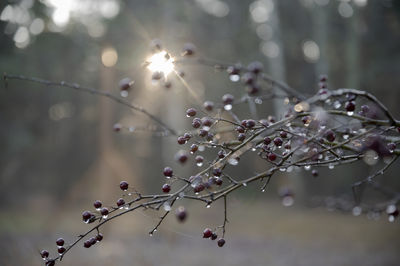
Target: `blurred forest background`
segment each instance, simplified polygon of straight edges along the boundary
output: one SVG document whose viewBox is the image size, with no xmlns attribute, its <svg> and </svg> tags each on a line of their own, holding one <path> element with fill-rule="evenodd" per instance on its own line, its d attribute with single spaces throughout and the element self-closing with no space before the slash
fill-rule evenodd
<svg viewBox="0 0 400 266">
<path fill-rule="evenodd" d="M 316 93 L 319 74 L 329 74 L 329 88 L 352 87 L 373 93 L 392 111 L 396 118 L 400 118 L 400 0 L 264 0 L 252 1 L 204 0 L 148 1 L 92 0 L 17 0 L 0 2 L 0 71 L 58 81 L 64 80 L 119 94 L 118 80 L 130 76 L 136 83 L 127 98 L 145 107 L 175 128 L 190 128 L 190 123 L 183 113 L 190 105 L 188 96 L 177 79 L 170 90 L 152 85 L 149 73 L 140 65 L 150 55 L 149 42 L 158 37 L 171 54 L 179 54 L 185 41 L 195 43 L 200 56 L 233 63 L 258 60 L 264 63 L 266 72 L 305 93 Z M 179 148 L 174 137 L 157 138 L 142 132 L 116 134 L 112 129 L 117 122 L 127 126 L 145 126 L 152 124 L 142 115 L 104 99 L 65 88 L 59 88 L 17 81 L 11 81 L 0 86 L 0 207 L 0 265 L 40 265 L 39 249 L 46 248 L 55 253 L 55 239 L 62 235 L 68 243 L 87 228 L 81 221 L 81 211 L 91 208 L 94 198 L 112 204 L 119 196 L 118 181 L 126 180 L 140 191 L 156 194 L 164 181 L 161 172 L 164 165 L 170 165 L 180 173 L 189 175 L 193 170 L 192 166 L 179 167 L 172 156 Z M 78 245 L 61 265 L 344 265 L 399 265 L 400 232 L 399 221 L 390 224 L 385 217 L 369 219 L 313 207 L 314 196 L 339 196 L 351 193 L 350 184 L 368 175 L 374 169 L 362 163 L 353 165 L 321 170 L 318 178 L 313 178 L 309 172 L 290 176 L 283 174 L 273 179 L 267 193 L 261 193 L 257 186 L 231 196 L 227 243 L 222 249 L 200 237 L 204 227 L 221 224 L 223 217 L 218 203 L 209 210 L 198 204 L 190 204 L 190 218 L 183 226 L 170 218 L 152 239 L 146 233 L 157 220 L 157 214 L 142 212 L 134 213 L 105 227 L 105 241 L 87 251 Z M 225 73 L 199 65 L 184 66 L 188 83 L 206 99 L 217 101 L 225 93 L 242 94 L 241 86 L 231 82 Z M 285 209 L 276 193 L 281 186 L 292 187 L 296 194 L 294 206 Z M 399 165 L 394 165 L 382 179 L 384 184 L 400 191 Z M 247 176 L 257 171 L 260 162 L 243 162 L 237 173 Z M 272 105 L 261 112 L 265 116 L 275 113 Z"/>
</svg>

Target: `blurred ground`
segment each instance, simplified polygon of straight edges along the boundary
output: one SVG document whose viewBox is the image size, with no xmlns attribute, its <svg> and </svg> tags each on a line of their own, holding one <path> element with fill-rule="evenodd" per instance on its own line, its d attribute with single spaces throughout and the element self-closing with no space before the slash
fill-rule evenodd
<svg viewBox="0 0 400 266">
<path fill-rule="evenodd" d="M 304 209 L 297 207 L 284 208 L 276 202 L 252 202 L 241 203 L 234 200 L 230 208 L 226 247 L 218 248 L 214 241 L 202 239 L 201 234 L 204 227 L 218 225 L 212 224 L 218 216 L 222 216 L 220 206 L 214 206 L 205 212 L 203 207 L 198 206 L 191 210 L 189 220 L 183 225 L 178 224 L 172 216 L 152 238 L 146 234 L 156 220 L 145 214 L 137 213 L 109 224 L 104 232 L 105 238 L 101 244 L 86 250 L 80 244 L 65 258 L 61 265 L 67 266 L 72 265 L 133 265 L 137 266 L 160 265 L 275 265 L 361 265 L 368 266 L 377 265 L 382 266 L 399 265 L 400 229 L 397 223 L 391 224 L 384 218 L 378 221 L 372 221 L 365 218 L 329 212 L 323 209 Z M 37 251 L 45 247 L 54 252 L 49 245 L 59 236 L 64 236 L 67 241 L 71 241 L 78 232 L 83 232 L 85 226 L 75 217 L 78 211 L 68 210 L 68 213 L 55 218 L 36 215 L 28 212 L 23 214 L 14 213 L 2 214 L 1 222 L 0 246 L 1 250 L 0 265 L 41 265 L 41 260 Z M 61 229 L 66 230 L 58 233 L 53 233 Z M 43 234 L 45 227 L 47 234 Z M 27 217 L 32 220 L 26 221 Z"/>
</svg>

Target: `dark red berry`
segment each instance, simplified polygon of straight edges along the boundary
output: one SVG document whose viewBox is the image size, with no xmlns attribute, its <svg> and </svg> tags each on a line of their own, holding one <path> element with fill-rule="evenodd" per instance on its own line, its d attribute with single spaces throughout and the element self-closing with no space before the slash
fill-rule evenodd
<svg viewBox="0 0 400 266">
<path fill-rule="evenodd" d="M 98 200 L 96 200 L 93 205 L 93 206 L 97 209 L 101 208 L 102 204 L 102 202 Z"/>
<path fill-rule="evenodd" d="M 248 128 L 253 128 L 256 124 L 256 122 L 254 120 L 250 119 L 248 120 L 246 120 L 246 125 L 244 125 Z"/>
<path fill-rule="evenodd" d="M 355 105 L 354 101 L 348 101 L 347 103 L 346 101 L 345 107 L 346 111 L 351 112 L 355 110 Z"/>
<path fill-rule="evenodd" d="M 287 132 L 285 131 L 281 131 L 280 134 L 281 137 L 283 138 L 287 138 Z"/>
<path fill-rule="evenodd" d="M 230 66 L 227 68 L 227 72 L 231 75 L 237 75 L 239 74 L 242 67 L 241 64 L 237 63 L 239 64 L 232 65 L 234 66 Z"/>
<path fill-rule="evenodd" d="M 327 75 L 320 75 L 319 79 L 321 83 L 322 82 L 327 82 L 328 78 Z"/>
<path fill-rule="evenodd" d="M 267 145 L 271 143 L 272 140 L 270 139 L 272 138 L 266 137 L 263 139 L 263 143 Z"/>
<path fill-rule="evenodd" d="M 199 155 L 195 157 L 195 159 L 196 163 L 202 163 L 204 161 L 204 157 Z"/>
<path fill-rule="evenodd" d="M 199 118 L 194 118 L 192 122 L 192 126 L 195 128 L 199 128 L 202 124 L 201 119 Z"/>
<path fill-rule="evenodd" d="M 126 181 L 121 181 L 120 184 L 120 189 L 124 191 L 126 191 L 128 189 L 129 185 Z"/>
<path fill-rule="evenodd" d="M 133 84 L 133 81 L 129 78 L 124 78 L 119 81 L 119 86 L 120 90 L 121 90 L 125 91 L 130 89 Z"/>
<path fill-rule="evenodd" d="M 171 189 L 171 186 L 168 184 L 164 184 L 162 187 L 162 191 L 165 193 L 169 193 Z"/>
<path fill-rule="evenodd" d="M 87 222 L 88 221 L 91 219 L 92 215 L 89 211 L 85 211 L 82 213 L 82 217 L 83 221 Z"/>
<path fill-rule="evenodd" d="M 157 71 L 153 73 L 152 76 L 152 80 L 157 81 L 155 80 L 159 80 L 163 77 L 163 73 L 158 71 Z"/>
<path fill-rule="evenodd" d="M 335 134 L 332 130 L 328 130 L 325 134 L 325 138 L 330 142 L 333 142 L 335 139 Z"/>
<path fill-rule="evenodd" d="M 108 209 L 104 207 L 104 209 L 103 207 L 100 211 L 101 215 L 106 216 L 109 214 L 109 210 Z"/>
<path fill-rule="evenodd" d="M 238 134 L 237 140 L 238 139 L 240 141 L 244 141 L 246 137 L 247 136 L 243 133 L 242 133 Z"/>
<path fill-rule="evenodd" d="M 283 142 L 281 138 L 280 137 L 276 137 L 274 140 L 274 144 L 277 146 L 282 146 Z"/>
<path fill-rule="evenodd" d="M 277 157 L 276 154 L 272 153 L 269 153 L 268 155 L 268 159 L 271 161 L 275 161 Z"/>
<path fill-rule="evenodd" d="M 284 147 L 286 150 L 290 150 L 291 149 L 291 145 L 288 143 L 284 145 Z"/>
<path fill-rule="evenodd" d="M 89 240 L 90 244 L 92 245 L 96 244 L 97 241 L 95 237 L 91 237 Z"/>
<path fill-rule="evenodd" d="M 43 258 L 47 258 L 49 256 L 49 252 L 46 250 L 42 250 L 40 253 L 41 257 Z"/>
<path fill-rule="evenodd" d="M 204 129 L 200 129 L 198 134 L 199 134 L 200 137 L 204 137 L 208 135 L 208 131 Z"/>
<path fill-rule="evenodd" d="M 241 126 L 237 126 L 236 129 L 237 132 L 240 133 L 244 133 L 245 131 L 243 127 Z"/>
<path fill-rule="evenodd" d="M 121 199 L 118 199 L 116 203 L 118 207 L 120 207 L 124 205 L 125 204 L 125 200 L 123 198 L 119 198 Z"/>
<path fill-rule="evenodd" d="M 224 183 L 223 182 L 222 178 L 217 178 L 214 180 L 216 185 L 220 186 Z"/>
<path fill-rule="evenodd" d="M 187 141 L 183 136 L 179 136 L 177 140 L 178 144 L 182 145 L 186 143 Z"/>
<path fill-rule="evenodd" d="M 223 171 L 219 168 L 214 168 L 213 171 L 213 175 L 218 177 L 221 176 L 222 172 Z"/>
<path fill-rule="evenodd" d="M 217 239 L 218 235 L 216 233 L 212 233 L 211 238 L 211 240 L 213 240 Z"/>
<path fill-rule="evenodd" d="M 56 241 L 57 246 L 63 246 L 65 242 L 63 238 L 58 238 Z"/>
<path fill-rule="evenodd" d="M 212 231 L 210 228 L 206 228 L 205 230 L 204 228 L 203 234 L 203 238 L 209 238 L 211 237 L 213 232 Z"/>
<path fill-rule="evenodd" d="M 198 193 L 204 190 L 205 188 L 204 184 L 201 183 L 197 185 L 194 187 L 194 192 L 197 193 Z"/>
<path fill-rule="evenodd" d="M 234 97 L 233 95 L 229 94 L 225 94 L 224 96 L 223 94 L 222 100 L 225 105 L 227 105 L 233 103 Z"/>
<path fill-rule="evenodd" d="M 186 113 L 188 117 L 192 117 L 196 115 L 197 113 L 196 109 L 192 108 L 188 108 L 190 109 L 187 109 Z"/>
<path fill-rule="evenodd" d="M 121 131 L 122 127 L 122 125 L 118 123 L 116 123 L 115 125 L 114 123 L 113 129 L 116 133 L 117 132 Z"/>
<path fill-rule="evenodd" d="M 187 216 L 187 212 L 183 206 L 181 206 L 177 208 L 175 213 L 176 217 L 177 218 L 179 222 L 184 222 L 186 219 L 188 215 Z"/>
<path fill-rule="evenodd" d="M 273 116 L 268 116 L 268 119 L 270 123 L 275 123 L 276 121 L 275 117 Z"/>
<path fill-rule="evenodd" d="M 313 175 L 311 176 L 317 177 L 318 175 L 318 171 L 315 169 L 313 169 L 311 173 Z"/>
<path fill-rule="evenodd" d="M 217 243 L 219 247 L 220 247 L 224 246 L 225 242 L 226 241 L 222 238 L 220 238 Z"/>
<path fill-rule="evenodd" d="M 212 125 L 213 121 L 211 118 L 207 117 L 203 117 L 202 120 L 201 119 L 203 125 L 209 127 Z"/>
<path fill-rule="evenodd" d="M 103 240 L 103 235 L 100 233 L 99 232 L 96 236 L 96 240 L 99 242 Z"/>
<path fill-rule="evenodd" d="M 258 61 L 253 61 L 255 62 L 251 62 L 248 66 L 248 70 L 253 73 L 256 74 L 260 73 L 263 69 L 263 65 L 262 63 Z"/>
<path fill-rule="evenodd" d="M 84 247 L 86 248 L 90 248 L 91 246 L 91 242 L 88 240 L 87 239 L 84 243 Z"/>
<path fill-rule="evenodd" d="M 173 175 L 173 171 L 171 167 L 165 167 L 163 171 L 164 176 L 169 177 L 171 177 Z"/>
<path fill-rule="evenodd" d="M 187 153 L 183 150 L 179 151 L 178 152 L 176 155 L 176 160 L 183 164 L 184 163 L 187 161 L 188 157 Z"/>
<path fill-rule="evenodd" d="M 192 144 L 190 148 L 190 150 L 193 154 L 194 153 L 198 150 L 198 145 L 196 144 Z"/>
<path fill-rule="evenodd" d="M 183 49 L 182 55 L 185 56 L 190 56 L 194 54 L 196 49 L 195 45 L 191 43 L 185 43 Z"/>
<path fill-rule="evenodd" d="M 59 254 L 63 254 L 66 250 L 65 247 L 58 247 L 58 252 Z"/>
<path fill-rule="evenodd" d="M 225 151 L 221 150 L 219 151 L 218 152 L 218 157 L 221 159 L 225 157 Z"/>
<path fill-rule="evenodd" d="M 204 106 L 205 110 L 210 111 L 212 111 L 214 107 L 214 103 L 210 101 L 205 101 L 203 105 L 203 108 Z"/>
<path fill-rule="evenodd" d="M 253 84 L 253 83 L 256 79 L 255 75 L 254 74 L 250 72 L 247 72 L 242 75 L 242 81 L 244 84 L 249 85 Z"/>
</svg>

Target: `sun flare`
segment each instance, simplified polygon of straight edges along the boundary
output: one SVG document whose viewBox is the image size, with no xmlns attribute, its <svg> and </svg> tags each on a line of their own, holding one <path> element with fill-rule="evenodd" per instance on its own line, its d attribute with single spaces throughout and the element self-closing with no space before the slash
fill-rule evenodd
<svg viewBox="0 0 400 266">
<path fill-rule="evenodd" d="M 145 61 L 148 63 L 147 68 L 154 73 L 155 72 L 159 72 L 163 73 L 165 77 L 174 70 L 174 58 L 169 55 L 166 51 L 162 51 L 153 55 L 148 59 Z"/>
</svg>

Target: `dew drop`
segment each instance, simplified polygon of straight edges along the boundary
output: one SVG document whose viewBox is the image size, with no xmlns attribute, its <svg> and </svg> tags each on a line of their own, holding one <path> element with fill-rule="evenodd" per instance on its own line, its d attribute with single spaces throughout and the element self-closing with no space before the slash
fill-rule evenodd
<svg viewBox="0 0 400 266">
<path fill-rule="evenodd" d="M 243 185 L 245 187 L 247 187 L 247 183 L 244 182 Z"/>
<path fill-rule="evenodd" d="M 354 112 L 350 111 L 346 113 L 348 114 L 346 115 L 350 116 L 353 116 Z"/>
<path fill-rule="evenodd" d="M 286 171 L 288 172 L 288 173 L 293 171 L 294 167 L 293 166 L 289 166 Z"/>
<path fill-rule="evenodd" d="M 150 232 L 149 235 L 151 238 L 153 236 L 153 232 Z"/>
<path fill-rule="evenodd" d="M 235 74 L 234 75 L 230 75 L 229 78 L 232 82 L 238 82 L 240 80 L 240 76 Z"/>
<path fill-rule="evenodd" d="M 294 203 L 294 198 L 291 196 L 287 196 L 283 197 L 282 201 L 282 205 L 286 207 L 289 207 L 293 205 Z"/>
<path fill-rule="evenodd" d="M 100 211 L 102 209 L 100 208 L 96 208 L 96 211 Z"/>
<path fill-rule="evenodd" d="M 362 208 L 359 206 L 355 206 L 352 210 L 352 214 L 355 216 L 359 216 L 362 212 Z"/>
<path fill-rule="evenodd" d="M 210 208 L 211 206 L 212 205 L 208 204 L 207 203 L 206 208 Z"/>
<path fill-rule="evenodd" d="M 262 104 L 263 102 L 261 98 L 255 98 L 254 101 L 256 104 Z"/>
<path fill-rule="evenodd" d="M 198 166 L 199 167 L 203 166 L 203 162 L 199 162 L 195 164 Z"/>
<path fill-rule="evenodd" d="M 308 171 L 312 168 L 311 167 L 310 165 L 306 165 L 305 167 L 304 165 L 304 168 L 307 172 Z"/>
<path fill-rule="evenodd" d="M 335 101 L 333 105 L 335 109 L 337 109 L 341 107 L 341 103 L 339 101 Z"/>
<path fill-rule="evenodd" d="M 166 211 L 170 211 L 171 209 L 171 207 L 169 203 L 167 202 L 166 201 L 163 205 L 163 209 Z"/>
<path fill-rule="evenodd" d="M 103 219 L 107 219 L 108 217 L 108 215 L 103 215 L 102 217 Z"/>
<path fill-rule="evenodd" d="M 227 111 L 233 110 L 232 109 L 232 105 L 230 104 L 226 104 L 228 105 L 224 105 L 224 109 Z"/>
<path fill-rule="evenodd" d="M 239 162 L 238 161 L 236 158 L 230 158 L 228 161 L 229 164 L 234 166 L 238 165 Z"/>
<path fill-rule="evenodd" d="M 391 204 L 389 205 L 388 205 L 386 209 L 386 213 L 390 214 L 391 213 L 395 212 L 397 208 L 396 209 L 396 205 L 392 204 Z"/>
<path fill-rule="evenodd" d="M 279 170 L 282 172 L 284 172 L 288 169 L 284 168 L 281 168 Z"/>
<path fill-rule="evenodd" d="M 204 145 L 200 145 L 198 148 L 199 151 L 202 152 L 205 150 L 205 146 Z"/>
<path fill-rule="evenodd" d="M 329 169 L 334 169 L 335 165 L 334 167 L 334 164 L 330 163 L 328 166 Z"/>
<path fill-rule="evenodd" d="M 250 150 L 254 152 L 255 150 L 256 152 L 256 148 L 254 147 Z"/>
<path fill-rule="evenodd" d="M 89 220 L 85 220 L 84 222 L 85 224 L 89 224 Z"/>
<path fill-rule="evenodd" d="M 125 210 L 129 210 L 129 206 L 127 204 L 124 208 Z"/>
<path fill-rule="evenodd" d="M 349 136 L 348 134 L 344 134 L 343 137 L 344 140 L 346 140 L 350 137 Z"/>
<path fill-rule="evenodd" d="M 395 220 L 395 216 L 393 215 L 389 215 L 388 220 L 390 222 L 394 222 Z"/>
<path fill-rule="evenodd" d="M 264 193 L 264 192 L 267 190 L 263 189 L 260 191 Z"/>
</svg>

